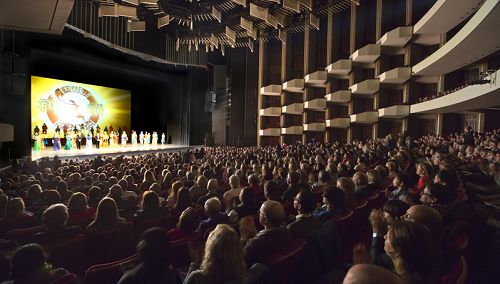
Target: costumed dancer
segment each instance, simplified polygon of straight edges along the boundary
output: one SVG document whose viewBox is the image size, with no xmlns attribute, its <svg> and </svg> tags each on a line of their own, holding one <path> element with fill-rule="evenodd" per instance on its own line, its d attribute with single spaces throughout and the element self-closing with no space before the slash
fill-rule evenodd
<svg viewBox="0 0 500 284">
<path fill-rule="evenodd" d="M 149 132 L 146 132 L 145 136 L 146 142 L 144 142 L 148 145 L 152 144 L 151 143 L 151 136 Z"/>
<path fill-rule="evenodd" d="M 163 146 L 164 145 L 166 141 L 165 140 L 166 136 L 165 138 L 165 133 L 162 133 L 161 138 L 161 145 Z"/>
<path fill-rule="evenodd" d="M 76 147 L 77 149 L 81 149 L 81 141 L 83 137 L 82 138 L 82 134 L 81 131 L 78 131 L 76 135 Z"/>
<path fill-rule="evenodd" d="M 133 129 L 132 131 L 131 138 L 131 142 L 133 146 L 136 146 L 137 142 L 137 134 Z"/>
<path fill-rule="evenodd" d="M 53 143 L 54 151 L 56 151 L 60 150 L 60 142 L 59 133 L 60 132 L 56 131 L 53 138 Z"/>
<path fill-rule="evenodd" d="M 92 149 L 92 134 L 89 130 L 87 135 L 86 142 L 86 148 L 88 149 Z"/>
<path fill-rule="evenodd" d="M 123 131 L 121 137 L 121 144 L 124 148 L 125 147 L 128 140 L 128 137 L 125 131 Z"/>
<path fill-rule="evenodd" d="M 100 149 L 101 143 L 102 138 L 100 132 L 96 132 L 95 138 L 96 140 L 96 148 L 99 149 Z"/>
<path fill-rule="evenodd" d="M 39 132 L 35 132 L 33 137 L 34 141 L 33 151 L 40 151 L 41 147 L 40 143 L 41 139 L 40 133 Z"/>
<path fill-rule="evenodd" d="M 114 133 L 112 130 L 109 135 L 109 144 L 108 142 L 109 147 L 112 147 L 114 142 Z"/>
<path fill-rule="evenodd" d="M 157 145 L 158 140 L 158 136 L 156 132 L 153 132 L 152 137 L 152 143 L 153 145 Z"/>
<path fill-rule="evenodd" d="M 100 146 L 106 147 L 108 146 L 109 136 L 107 131 L 105 130 L 103 133 L 102 139 L 101 139 L 102 141 L 102 145 Z"/>
<path fill-rule="evenodd" d="M 144 135 L 142 131 L 141 130 L 139 137 L 140 145 L 143 145 L 144 143 Z"/>
<path fill-rule="evenodd" d="M 71 150 L 72 148 L 72 136 L 70 131 L 68 131 L 65 136 L 66 140 L 64 148 L 66 150 Z"/>
</svg>

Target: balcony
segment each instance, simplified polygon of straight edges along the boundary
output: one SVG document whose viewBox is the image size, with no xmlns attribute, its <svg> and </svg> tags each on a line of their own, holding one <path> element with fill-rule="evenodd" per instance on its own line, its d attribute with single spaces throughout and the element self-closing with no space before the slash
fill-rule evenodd
<svg viewBox="0 0 500 284">
<path fill-rule="evenodd" d="M 261 109 L 260 108 L 259 115 L 262 116 L 280 116 L 281 114 L 281 107 L 267 107 L 269 108 Z"/>
<path fill-rule="evenodd" d="M 381 37 L 378 42 L 381 46 L 394 47 L 402 48 L 403 47 L 409 42 L 412 36 L 412 26 L 403 26 L 394 29 L 388 32 Z"/>
<path fill-rule="evenodd" d="M 394 106 L 378 109 L 379 117 L 380 118 L 400 119 L 408 116 L 410 111 L 410 106 L 408 105 L 394 105 Z"/>
<path fill-rule="evenodd" d="M 410 113 L 446 113 L 459 112 L 485 108 L 495 107 L 500 105 L 500 83 L 497 79 L 496 82 L 492 83 L 471 85 L 441 97 L 420 103 L 414 104 L 410 106 Z M 497 72 L 491 76 L 496 76 L 496 78 L 500 78 L 500 71 L 495 71 Z"/>
<path fill-rule="evenodd" d="M 315 99 L 313 100 L 312 100 L 304 102 L 304 109 L 310 110 L 321 111 L 325 110 L 326 106 L 326 99 Z"/>
<path fill-rule="evenodd" d="M 317 132 L 324 132 L 326 128 L 324 122 L 315 122 L 317 123 L 313 123 L 305 124 L 302 126 L 304 127 L 303 129 L 304 131 Z"/>
<path fill-rule="evenodd" d="M 350 118 L 336 118 L 334 119 L 326 120 L 325 123 L 326 123 L 326 127 L 333 128 L 349 128 L 350 124 Z"/>
<path fill-rule="evenodd" d="M 418 22 L 414 26 L 413 30 L 415 35 L 419 35 L 415 39 L 416 44 L 431 45 L 438 44 L 440 41 L 440 35 L 447 32 L 459 24 L 465 19 L 469 17 L 479 6 L 483 0 L 462 0 L 458 1 L 454 0 L 437 0 L 436 2 Z"/>
<path fill-rule="evenodd" d="M 325 69 L 329 75 L 334 76 L 332 77 L 343 79 L 347 78 L 352 68 L 352 61 L 349 59 L 341 59 L 327 66 Z"/>
<path fill-rule="evenodd" d="M 312 87 L 326 87 L 325 85 L 327 78 L 327 72 L 325 71 L 316 71 L 305 76 L 304 79 L 304 83 Z"/>
<path fill-rule="evenodd" d="M 302 135 L 303 133 L 303 126 L 290 126 L 292 127 L 281 128 L 281 134 L 288 135 Z"/>
<path fill-rule="evenodd" d="M 500 24 L 500 5 L 498 0 L 486 0 L 479 9 L 458 33 L 436 51 L 419 63 L 413 66 L 412 70 L 415 75 L 437 75 L 446 74 L 471 64 L 499 50 L 500 50 L 500 37 L 498 31 Z"/>
<path fill-rule="evenodd" d="M 304 79 L 292 79 L 292 80 L 285 82 L 282 84 L 282 88 L 284 91 L 298 93 L 303 93 L 304 83 Z"/>
<path fill-rule="evenodd" d="M 282 108 L 282 113 L 285 114 L 292 114 L 301 115 L 303 112 L 304 103 L 294 103 L 286 106 L 284 106 Z"/>
<path fill-rule="evenodd" d="M 389 84 L 402 84 L 409 80 L 411 77 L 411 67 L 399 67 L 392 69 L 381 74 L 379 76 L 380 83 Z"/>
<path fill-rule="evenodd" d="M 267 86 L 261 87 L 260 92 L 261 95 L 274 96 L 279 96 L 281 95 L 282 87 L 281 85 L 269 85 Z"/>
<path fill-rule="evenodd" d="M 368 112 L 364 112 L 356 114 L 350 115 L 350 119 L 351 123 L 370 124 L 374 123 L 378 121 L 378 115 L 379 115 L 378 111 L 366 111 Z"/>
<path fill-rule="evenodd" d="M 333 93 L 331 93 L 325 96 L 327 102 L 336 103 L 348 103 L 351 99 L 351 91 L 349 90 L 340 90 Z"/>
<path fill-rule="evenodd" d="M 262 136 L 280 136 L 281 133 L 280 128 L 269 128 L 267 129 L 259 130 L 259 135 Z"/>
<path fill-rule="evenodd" d="M 352 95 L 363 96 L 371 96 L 377 92 L 379 91 L 380 83 L 378 79 L 369 79 L 356 84 L 355 84 L 350 87 L 349 87 L 352 94 Z"/>
<path fill-rule="evenodd" d="M 357 50 L 351 55 L 351 59 L 353 62 L 362 63 L 373 63 L 379 58 L 380 54 L 381 48 L 380 44 L 369 44 Z"/>
</svg>

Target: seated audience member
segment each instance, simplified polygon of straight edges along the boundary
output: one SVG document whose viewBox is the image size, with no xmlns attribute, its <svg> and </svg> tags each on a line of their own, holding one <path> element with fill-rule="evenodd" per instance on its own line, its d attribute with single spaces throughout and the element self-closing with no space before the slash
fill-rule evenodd
<svg viewBox="0 0 500 284">
<path fill-rule="evenodd" d="M 156 182 L 156 179 L 153 171 L 149 170 L 146 170 L 144 173 L 144 177 L 142 182 L 140 186 L 140 191 L 144 192 L 144 191 L 148 190 L 151 185 Z"/>
<path fill-rule="evenodd" d="M 130 198 L 134 199 L 134 200 L 138 198 L 137 192 L 130 190 L 128 181 L 124 178 L 125 179 L 121 179 L 118 183 L 118 185 L 120 185 L 122 189 L 122 199 L 124 199 L 126 200 Z"/>
<path fill-rule="evenodd" d="M 416 223 L 407 221 L 395 221 L 389 228 L 387 235 L 385 237 L 385 243 L 384 247 L 385 251 L 394 264 L 395 272 L 403 278 L 406 282 L 411 284 L 430 283 L 435 283 L 435 269 L 433 261 L 431 241 L 429 231 L 426 227 Z"/>
<path fill-rule="evenodd" d="M 311 189 L 313 192 L 324 191 L 322 190 L 328 186 L 329 186 L 330 180 L 330 175 L 327 171 L 321 170 L 318 174 L 318 181 L 312 185 Z"/>
<path fill-rule="evenodd" d="M 315 198 L 312 193 L 306 191 L 302 192 L 299 192 L 295 198 L 294 203 L 294 207 L 297 211 L 300 214 L 296 216 L 296 220 L 287 226 L 287 227 L 295 238 L 305 238 L 310 232 L 315 230 L 321 227 L 321 223 L 316 217 L 312 215 L 317 203 Z"/>
<path fill-rule="evenodd" d="M 204 206 L 205 202 L 209 199 L 214 197 L 218 199 L 222 202 L 223 198 L 222 194 L 218 192 L 218 181 L 215 179 L 210 179 L 207 186 L 208 192 L 206 195 L 202 196 L 198 199 L 197 204 L 201 206 Z"/>
<path fill-rule="evenodd" d="M 7 281 L 2 283 L 14 283 L 25 284 L 31 283 L 48 284 L 68 273 L 69 272 L 62 268 L 52 269 L 51 265 L 47 263 L 47 259 L 42 247 L 37 244 L 29 244 L 18 248 L 15 252 L 11 262 L 11 269 L 12 281 Z"/>
<path fill-rule="evenodd" d="M 203 175 L 198 176 L 198 177 L 195 185 L 189 189 L 190 194 L 192 203 L 197 203 L 198 199 L 208 193 L 207 188 L 208 179 Z"/>
<path fill-rule="evenodd" d="M 344 191 L 345 198 L 344 199 L 344 207 L 346 208 L 353 209 L 357 207 L 358 206 L 358 202 L 356 198 L 355 191 L 355 185 L 352 179 L 346 177 L 342 177 L 337 180 L 336 187 L 343 191 Z"/>
<path fill-rule="evenodd" d="M 299 173 L 295 171 L 290 171 L 287 178 L 288 187 L 282 195 L 282 200 L 285 201 L 292 201 L 295 196 L 300 192 L 300 184 L 299 186 L 300 180 L 300 175 Z"/>
<path fill-rule="evenodd" d="M 199 226 L 196 231 L 203 233 L 208 229 L 212 228 L 219 224 L 225 224 L 229 223 L 229 217 L 225 214 L 221 213 L 221 208 L 222 208 L 220 200 L 218 198 L 212 197 L 205 202 L 204 210 L 205 214 L 208 218 L 204 220 L 200 221 Z"/>
<path fill-rule="evenodd" d="M 248 176 L 248 180 L 249 186 L 254 192 L 257 199 L 258 200 L 260 200 L 265 197 L 264 196 L 263 188 L 259 185 L 259 176 L 256 174 L 252 174 Z"/>
<path fill-rule="evenodd" d="M 353 175 L 352 180 L 354 182 L 355 188 L 355 195 L 358 202 L 362 202 L 362 201 L 367 199 L 367 198 L 370 194 L 370 189 L 368 186 L 368 179 L 367 174 L 361 171 L 358 171 Z"/>
<path fill-rule="evenodd" d="M 382 185 L 381 180 L 381 176 L 378 171 L 374 170 L 368 170 L 366 173 L 366 174 L 368 178 L 368 189 L 369 195 L 373 194 L 375 192 L 380 190 Z"/>
<path fill-rule="evenodd" d="M 397 220 L 401 220 L 402 216 L 406 214 L 406 212 L 410 206 L 406 203 L 400 200 L 394 199 L 386 202 L 383 207 L 382 210 L 384 217 L 385 222 L 389 225 L 393 222 Z"/>
<path fill-rule="evenodd" d="M 287 228 L 283 227 L 285 221 L 286 215 L 285 211 L 281 203 L 274 201 L 265 201 L 260 208 L 259 217 L 259 221 L 265 229 L 256 234 L 253 238 L 249 238 L 244 248 L 245 254 L 245 258 L 247 266 L 251 266 L 256 263 L 262 263 L 269 257 L 275 253 L 289 246 L 292 241 L 293 236 Z"/>
<path fill-rule="evenodd" d="M 171 284 L 180 284 L 181 281 L 176 271 L 171 265 L 170 242 L 164 229 L 157 227 L 146 230 L 140 237 L 136 248 L 139 255 L 140 262 L 133 268 L 127 271 L 121 278 L 118 283 L 121 284 L 158 283 Z"/>
<path fill-rule="evenodd" d="M 444 185 L 440 184 L 428 184 L 425 188 L 420 197 L 420 201 L 422 204 L 434 207 L 439 210 L 445 210 L 442 206 L 451 201 L 450 195 L 447 189 Z M 444 211 L 440 213 L 445 213 Z"/>
<path fill-rule="evenodd" d="M 176 203 L 175 204 L 172 208 L 172 210 L 175 215 L 176 216 L 180 216 L 181 213 L 187 208 L 192 206 L 192 205 L 188 187 L 181 187 L 178 192 L 177 195 Z"/>
<path fill-rule="evenodd" d="M 68 219 L 68 211 L 67 207 L 63 204 L 55 204 L 48 207 L 44 212 L 42 216 L 43 223 L 47 229 L 43 232 L 40 232 L 33 235 L 32 240 L 37 243 L 43 244 L 48 243 L 60 242 L 71 238 L 75 236 L 83 233 L 81 227 L 77 226 L 66 227 L 66 223 Z"/>
<path fill-rule="evenodd" d="M 240 193 L 239 198 L 240 202 L 235 209 L 230 212 L 229 216 L 231 217 L 231 221 L 235 222 L 244 217 L 251 215 L 256 215 L 259 209 L 254 193 L 250 187 L 244 187 Z"/>
<path fill-rule="evenodd" d="M 392 160 L 393 161 L 388 161 L 385 166 L 386 166 L 388 171 L 388 175 L 387 177 L 390 182 L 393 178 L 394 178 L 397 173 L 398 175 L 398 170 L 396 162 Z"/>
<path fill-rule="evenodd" d="M 271 180 L 267 181 L 266 181 L 264 185 L 264 195 L 267 201 L 268 200 L 272 200 L 276 201 L 281 202 L 281 198 L 280 193 L 278 186 L 278 185 L 275 181 Z"/>
<path fill-rule="evenodd" d="M 432 183 L 433 177 L 433 172 L 432 167 L 430 164 L 426 163 L 418 163 L 416 166 L 416 173 L 419 177 L 414 194 L 418 196 L 420 195 L 420 194 L 428 184 Z"/>
<path fill-rule="evenodd" d="M 73 192 L 68 190 L 66 182 L 62 181 L 59 181 L 57 184 L 56 189 L 57 191 L 60 195 L 62 200 L 65 201 L 69 200 L 69 199 L 73 193 Z"/>
<path fill-rule="evenodd" d="M 389 200 L 396 199 L 403 201 L 410 204 L 414 202 L 412 202 L 411 194 L 405 185 L 406 183 L 403 175 L 398 173 L 394 177 L 392 181 L 392 186 L 391 190 L 393 191 L 388 191 L 387 194 Z"/>
<path fill-rule="evenodd" d="M 167 215 L 167 208 L 160 206 L 159 196 L 155 192 L 151 191 L 145 191 L 142 196 L 142 200 L 140 205 L 140 209 L 134 214 L 133 219 L 134 224 L 138 223 L 145 220 L 154 219 Z"/>
<path fill-rule="evenodd" d="M 43 192 L 42 187 L 38 184 L 32 184 L 28 189 L 26 193 L 26 195 L 23 200 L 24 200 L 26 207 L 31 209 L 29 210 L 32 210 L 37 211 L 41 205 L 42 193 Z"/>
<path fill-rule="evenodd" d="M 79 224 L 87 222 L 90 223 L 91 220 L 93 220 L 96 210 L 93 208 L 89 207 L 87 201 L 87 197 L 82 192 L 77 192 L 72 195 L 69 201 L 68 206 L 68 215 L 69 213 L 67 224 Z"/>
<path fill-rule="evenodd" d="M 106 197 L 101 200 L 98 206 L 96 213 L 96 217 L 94 221 L 90 223 L 86 229 L 86 233 L 90 234 L 108 231 L 116 228 L 126 223 L 125 219 L 119 217 L 117 205 L 113 199 Z"/>
<path fill-rule="evenodd" d="M 313 212 L 313 215 L 318 218 L 322 223 L 330 219 L 335 218 L 341 216 L 345 212 L 344 203 L 345 193 L 341 190 L 335 187 L 331 186 L 324 189 L 323 196 L 323 203 L 324 205 L 320 208 Z"/>
<path fill-rule="evenodd" d="M 406 284 L 403 278 L 391 271 L 381 267 L 375 265 L 369 264 L 356 264 L 349 269 L 343 281 L 343 284 Z"/>
<path fill-rule="evenodd" d="M 224 202 L 226 206 L 226 208 L 231 209 L 235 207 L 233 203 L 234 199 L 238 197 L 242 189 L 241 185 L 240 184 L 240 180 L 239 176 L 235 175 L 230 175 L 229 182 L 231 189 L 225 192 L 223 196 Z"/>
<path fill-rule="evenodd" d="M 175 228 L 169 230 L 167 233 L 170 241 L 176 241 L 174 240 L 185 238 L 191 235 L 198 227 L 200 223 L 200 218 L 198 212 L 194 208 L 190 207 L 185 209 L 180 216 Z"/>
<path fill-rule="evenodd" d="M 33 215 L 32 213 L 25 210 L 25 206 L 24 202 L 22 198 L 17 197 L 12 199 L 8 201 L 5 208 L 5 212 L 3 216 L 3 220 L 13 220 L 18 219 L 24 217 L 32 217 Z"/>
<path fill-rule="evenodd" d="M 47 207 L 54 204 L 62 203 L 62 199 L 61 196 L 58 191 L 54 190 L 49 190 L 45 192 L 44 203 L 45 206 Z"/>
<path fill-rule="evenodd" d="M 221 283 L 256 283 L 266 270 L 262 265 L 255 265 L 247 270 L 247 266 L 245 262 L 242 246 L 236 232 L 230 226 L 223 224 L 219 224 L 209 235 L 205 247 L 203 258 L 200 265 L 200 259 L 199 252 L 195 249 L 191 247 L 191 256 L 192 262 L 190 266 L 189 271 L 184 282 L 185 284 L 202 283 L 212 284 Z"/>
<path fill-rule="evenodd" d="M 181 187 L 183 187 L 183 183 L 179 181 L 177 181 L 173 183 L 171 189 L 167 198 L 167 205 L 172 206 L 173 206 L 176 204 L 178 192 Z"/>
<path fill-rule="evenodd" d="M 89 189 L 88 196 L 88 203 L 90 207 L 96 209 L 101 199 L 101 189 L 97 186 L 93 186 Z"/>
</svg>

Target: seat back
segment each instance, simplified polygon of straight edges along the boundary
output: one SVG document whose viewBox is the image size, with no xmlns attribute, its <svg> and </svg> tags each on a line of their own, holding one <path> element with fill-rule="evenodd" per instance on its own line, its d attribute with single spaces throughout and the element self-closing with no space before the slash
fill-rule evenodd
<svg viewBox="0 0 500 284">
<path fill-rule="evenodd" d="M 77 275 L 76 275 L 73 273 L 68 273 L 52 281 L 51 284 L 77 284 L 79 283 Z"/>
<path fill-rule="evenodd" d="M 62 267 L 72 272 L 78 273 L 83 271 L 84 269 L 85 254 L 84 251 L 84 235 L 78 235 L 62 242 L 45 244 L 44 247 L 47 250 L 49 262 L 56 267 Z"/>
<path fill-rule="evenodd" d="M 131 223 L 127 223 L 109 231 L 101 232 L 87 236 L 84 246 L 87 257 L 87 264 L 88 266 L 100 263 L 106 263 L 116 261 L 132 254 L 135 250 L 135 244 L 136 244 L 133 225 Z"/>
<path fill-rule="evenodd" d="M 301 239 L 296 239 L 285 249 L 272 255 L 265 260 L 265 265 L 271 269 L 263 276 L 263 280 L 258 283 L 296 283 L 296 275 L 292 272 L 297 271 L 297 267 L 303 252 L 305 245 L 305 241 Z"/>
<path fill-rule="evenodd" d="M 369 214 L 368 201 L 365 200 L 354 209 L 353 218 L 353 229 L 355 229 L 354 235 L 355 233 L 356 235 L 360 233 L 364 227 L 368 225 L 368 216 Z"/>
<path fill-rule="evenodd" d="M 167 231 L 170 229 L 175 227 L 175 221 L 173 217 L 169 215 L 165 215 L 167 216 L 162 216 L 157 218 L 151 219 L 141 220 L 135 224 L 135 228 L 137 236 L 138 236 L 148 229 L 155 227 L 161 227 L 167 230 Z"/>
<path fill-rule="evenodd" d="M 138 262 L 139 258 L 138 253 L 118 261 L 102 264 L 95 265 L 88 268 L 85 273 L 84 280 L 84 284 L 100 284 L 117 283 L 123 274 L 126 270 L 133 267 Z"/>
<path fill-rule="evenodd" d="M 379 192 L 375 192 L 367 198 L 368 206 L 368 211 L 371 212 L 371 210 L 377 208 L 377 201 L 380 193 Z"/>
<path fill-rule="evenodd" d="M 172 257 L 171 258 L 173 267 L 184 267 L 189 266 L 191 261 L 189 251 L 188 242 L 195 246 L 200 244 L 204 237 L 200 234 L 195 232 L 190 235 L 190 236 L 170 242 L 171 252 Z"/>
<path fill-rule="evenodd" d="M 453 265 L 448 273 L 441 277 L 441 283 L 444 284 L 463 284 L 466 282 L 468 274 L 468 268 L 467 263 L 464 257 L 460 256 L 457 260 L 455 264 Z"/>
<path fill-rule="evenodd" d="M 33 227 L 37 225 L 34 217 L 32 216 L 23 216 L 18 218 L 12 219 L 1 219 L 0 222 L 0 236 L 4 236 L 7 232 L 14 230 L 17 230 L 29 228 Z"/>
<path fill-rule="evenodd" d="M 32 236 L 36 233 L 45 231 L 46 227 L 43 225 L 39 226 L 33 227 L 28 228 L 12 230 L 7 232 L 6 234 L 6 238 L 10 240 L 14 241 L 21 245 L 24 244 L 28 243 Z"/>
<path fill-rule="evenodd" d="M 286 216 L 293 215 L 297 215 L 297 212 L 292 201 L 287 201 L 289 202 L 283 203 L 283 206 L 285 210 Z"/>
</svg>

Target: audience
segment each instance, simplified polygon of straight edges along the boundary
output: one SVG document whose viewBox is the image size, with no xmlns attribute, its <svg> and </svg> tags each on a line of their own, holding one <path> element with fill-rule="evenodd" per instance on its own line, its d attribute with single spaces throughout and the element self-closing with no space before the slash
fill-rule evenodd
<svg viewBox="0 0 500 284">
<path fill-rule="evenodd" d="M 83 230 L 79 226 L 65 227 L 68 219 L 68 208 L 63 204 L 55 204 L 48 207 L 44 212 L 42 216 L 43 222 L 45 226 L 45 231 L 37 233 L 30 239 L 35 242 L 40 244 L 61 242 L 71 238 L 77 235 L 83 234 Z"/>
<path fill-rule="evenodd" d="M 321 227 L 321 223 L 318 218 L 312 215 L 317 203 L 315 198 L 312 193 L 305 191 L 298 193 L 294 201 L 294 207 L 297 211 L 300 214 L 296 216 L 296 220 L 288 225 L 287 227 L 295 238 L 305 238 L 310 232 L 315 230 Z"/>
<path fill-rule="evenodd" d="M 96 212 L 96 216 L 95 220 L 90 223 L 86 229 L 86 233 L 93 234 L 108 231 L 126 223 L 125 219 L 119 217 L 118 210 L 117 206 L 115 202 L 112 198 L 106 197 L 101 200 L 99 204 Z"/>
</svg>

